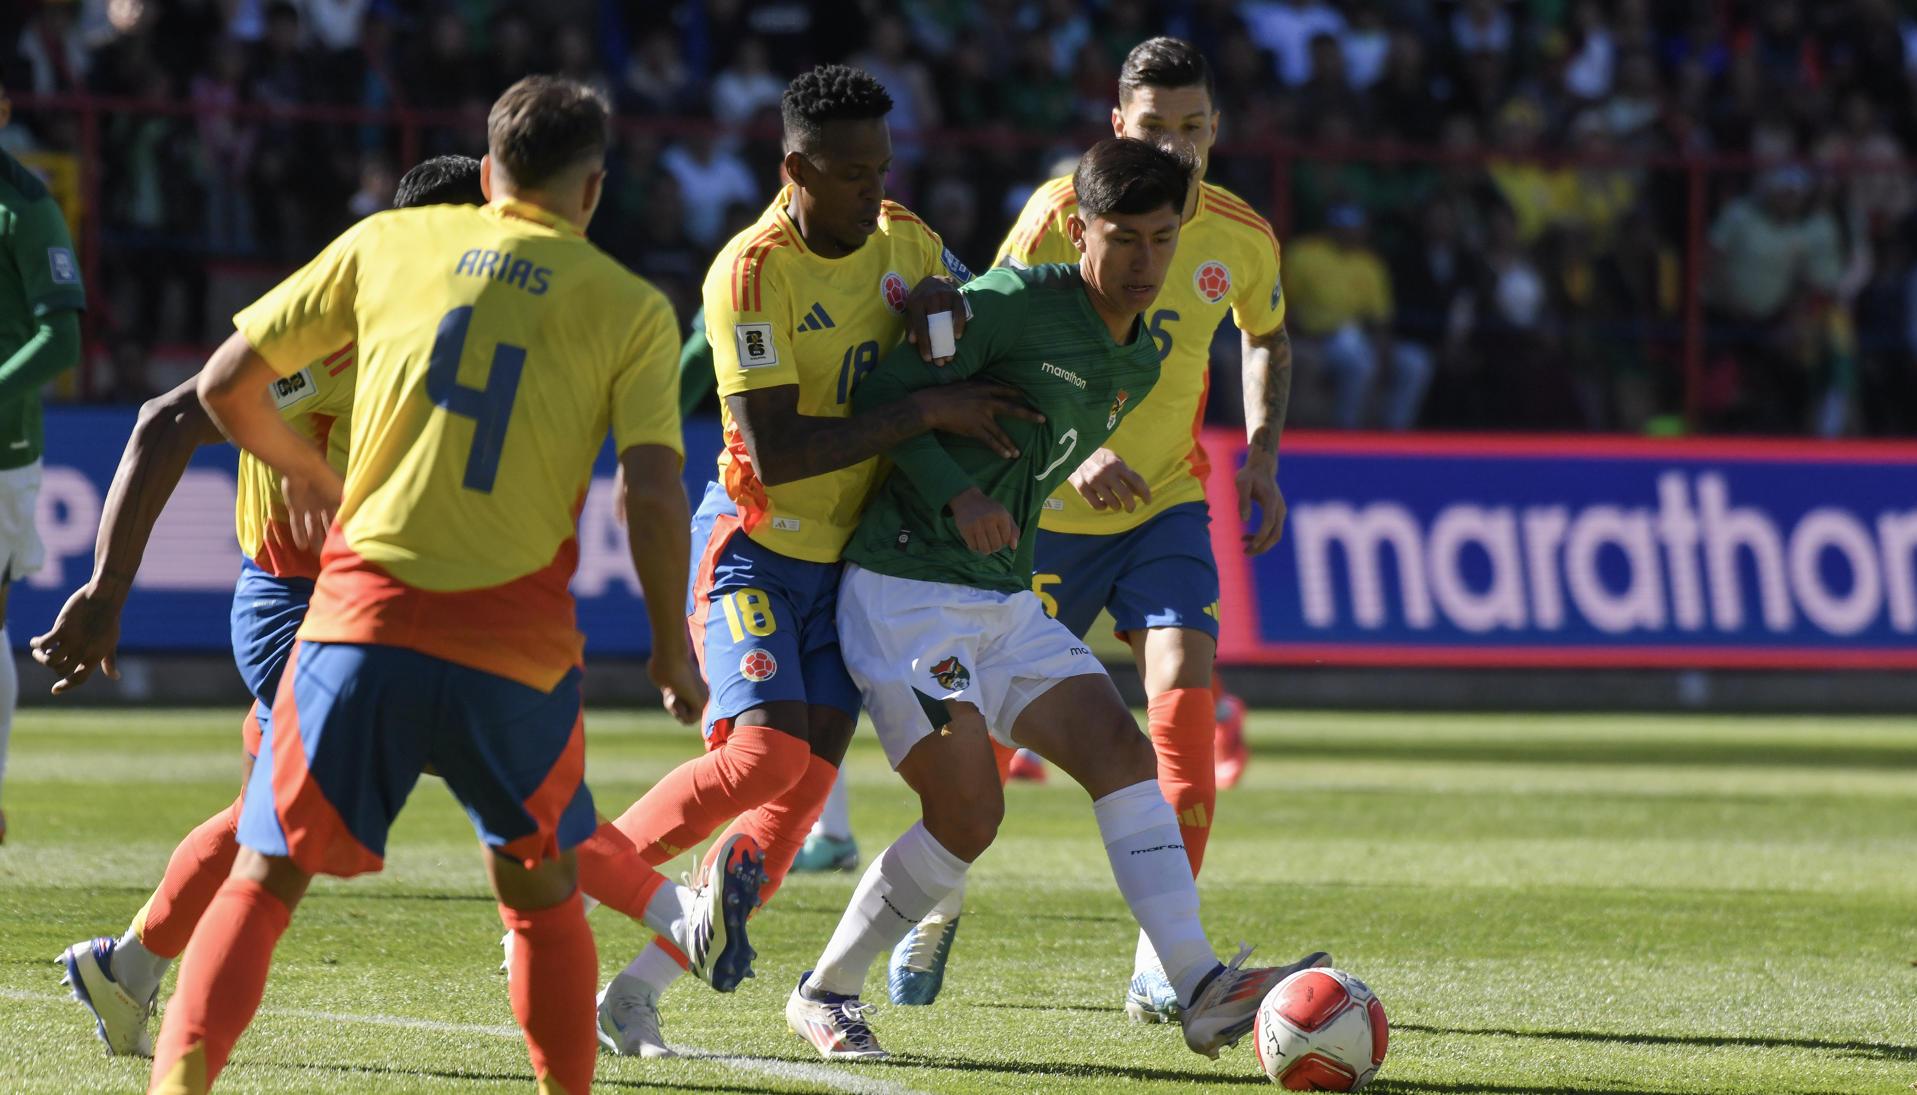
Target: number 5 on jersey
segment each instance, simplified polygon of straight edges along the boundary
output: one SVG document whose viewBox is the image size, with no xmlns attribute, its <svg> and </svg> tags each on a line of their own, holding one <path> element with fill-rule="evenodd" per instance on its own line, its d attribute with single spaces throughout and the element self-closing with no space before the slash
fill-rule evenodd
<svg viewBox="0 0 1917 1095">
<path fill-rule="evenodd" d="M 493 488 L 526 355 L 525 347 L 502 342 L 495 346 L 484 389 L 460 385 L 458 375 L 474 307 L 463 306 L 450 311 L 441 319 L 430 355 L 426 383 L 429 399 L 449 413 L 474 420 L 474 432 L 463 480 L 465 488 L 489 494 Z"/>
</svg>

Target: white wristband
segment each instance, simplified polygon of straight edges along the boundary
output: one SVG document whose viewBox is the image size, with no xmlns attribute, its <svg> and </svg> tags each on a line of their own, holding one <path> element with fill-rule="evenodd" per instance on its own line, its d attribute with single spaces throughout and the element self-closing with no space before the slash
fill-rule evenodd
<svg viewBox="0 0 1917 1095">
<path fill-rule="evenodd" d="M 927 315 L 929 346 L 932 357 L 936 360 L 953 357 L 956 348 L 953 330 L 953 317 L 950 311 L 941 311 Z"/>
</svg>

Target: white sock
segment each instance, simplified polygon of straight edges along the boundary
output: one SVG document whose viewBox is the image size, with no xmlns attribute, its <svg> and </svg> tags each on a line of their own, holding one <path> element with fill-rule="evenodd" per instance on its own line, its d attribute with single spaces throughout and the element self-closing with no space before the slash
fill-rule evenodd
<svg viewBox="0 0 1917 1095">
<path fill-rule="evenodd" d="M 671 940 L 684 951 L 690 953 L 691 924 L 696 911 L 696 896 L 692 890 L 674 883 L 668 882 L 660 886 L 645 907 L 644 924 L 654 932 Z"/>
<path fill-rule="evenodd" d="M 962 882 L 969 864 L 950 853 L 927 831 L 920 820 L 875 859 L 859 883 L 844 914 L 808 982 L 808 987 L 845 995 L 859 995 L 874 960 L 888 951 Z"/>
<path fill-rule="evenodd" d="M 146 949 L 131 926 L 117 943 L 108 971 L 127 993 L 136 1000 L 145 1000 L 151 997 L 163 978 L 172 960 L 154 954 Z"/>
<path fill-rule="evenodd" d="M 661 947 L 655 942 L 650 942 L 628 965 L 619 976 L 634 978 L 648 986 L 657 994 L 663 993 L 672 983 L 687 972 Z"/>
<path fill-rule="evenodd" d="M 960 883 L 936 904 L 932 912 L 927 914 L 926 919 L 936 918 L 947 922 L 957 919 L 962 911 L 966 885 L 962 877 Z"/>
<path fill-rule="evenodd" d="M 1159 961 L 1156 953 L 1152 946 L 1148 935 L 1142 930 L 1139 934 L 1135 952 L 1134 973 L 1142 973 L 1160 969 Z"/>
<path fill-rule="evenodd" d="M 849 841 L 852 835 L 849 817 L 849 799 L 845 773 L 841 766 L 821 814 L 811 830 L 811 835 Z"/>
<path fill-rule="evenodd" d="M 0 625 L 0 659 L 0 785 L 4 784 L 10 735 L 18 694 L 17 672 L 7 630 L 4 625 Z"/>
<path fill-rule="evenodd" d="M 583 893 L 580 894 L 583 913 L 590 913 L 602 903 L 595 898 Z"/>
<path fill-rule="evenodd" d="M 1119 890 L 1162 962 L 1181 1002 L 1189 1002 L 1202 978 L 1219 964 L 1199 920 L 1199 899 L 1176 818 L 1154 778 L 1123 788 L 1093 802 L 1094 811 Z"/>
</svg>

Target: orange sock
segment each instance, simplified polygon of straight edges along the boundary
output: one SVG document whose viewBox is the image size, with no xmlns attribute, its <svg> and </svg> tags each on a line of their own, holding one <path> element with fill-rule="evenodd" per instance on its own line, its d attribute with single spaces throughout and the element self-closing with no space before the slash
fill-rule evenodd
<svg viewBox="0 0 1917 1095">
<path fill-rule="evenodd" d="M 218 1077 L 234 1045 L 259 1007 L 275 946 L 292 917 L 290 908 L 256 882 L 229 878 L 218 890 L 187 947 L 174 996 L 167 1007 L 151 1074 L 150 1095 L 204 1095 Z"/>
<path fill-rule="evenodd" d="M 1214 752 L 1215 708 L 1212 691 L 1207 688 L 1172 689 L 1151 698 L 1148 705 L 1149 733 L 1157 754 L 1160 789 L 1176 814 L 1194 875 L 1200 870 L 1217 798 Z"/>
<path fill-rule="evenodd" d="M 603 821 L 593 835 L 576 849 L 580 889 L 596 900 L 636 921 L 642 921 L 647 905 L 659 887 L 667 881 L 641 853 L 631 840 L 612 823 Z"/>
<path fill-rule="evenodd" d="M 597 971 L 596 949 L 577 891 L 559 905 L 528 912 L 499 906 L 502 924 L 515 935 L 510 980 L 512 1008 L 524 1033 L 540 1095 L 586 1095 L 590 1088 L 597 1058 L 595 994 Z"/>
<path fill-rule="evenodd" d="M 772 801 L 740 815 L 708 852 L 704 866 L 709 869 L 713 857 L 729 835 L 742 832 L 753 837 L 765 854 L 765 879 L 760 892 L 761 904 L 767 902 L 778 889 L 823 809 L 837 775 L 838 767 L 815 755 L 810 755 L 805 773 L 793 787 Z"/>
<path fill-rule="evenodd" d="M 147 950 L 160 958 L 176 958 L 185 949 L 194 929 L 230 873 L 238 848 L 236 832 L 242 801 L 236 798 L 229 806 L 200 824 L 181 841 L 171 856 L 161 882 L 135 918 L 136 935 Z"/>
<path fill-rule="evenodd" d="M 1016 748 L 1003 745 L 994 738 L 987 737 L 992 748 L 999 778 L 1002 785 L 1008 782 L 1010 777 L 1010 767 L 1017 752 Z"/>
<path fill-rule="evenodd" d="M 734 726 L 723 746 L 685 763 L 668 774 L 613 823 L 653 862 L 663 862 L 706 839 L 725 822 L 784 794 L 803 778 L 811 752 L 807 742 L 765 726 Z"/>
</svg>

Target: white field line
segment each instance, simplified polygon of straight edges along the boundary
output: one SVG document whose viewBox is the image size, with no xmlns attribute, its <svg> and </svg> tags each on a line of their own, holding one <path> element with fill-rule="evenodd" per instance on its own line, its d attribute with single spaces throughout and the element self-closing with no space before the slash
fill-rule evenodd
<svg viewBox="0 0 1917 1095">
<path fill-rule="evenodd" d="M 681 1055 L 780 1080 L 813 1084 L 849 1095 L 925 1095 L 915 1089 L 887 1080 L 857 1075 L 830 1065 L 723 1053 L 682 1045 L 674 1047 Z M 388 1015 L 347 1013 L 289 1008 L 261 1007 L 260 1015 L 332 1023 L 350 1023 L 458 1034 L 520 1039 L 522 1034 L 516 1026 L 461 1023 Z M 0 999 L 40 1003 L 63 1003 L 73 999 L 69 995 L 4 988 L 0 988 Z"/>
</svg>

